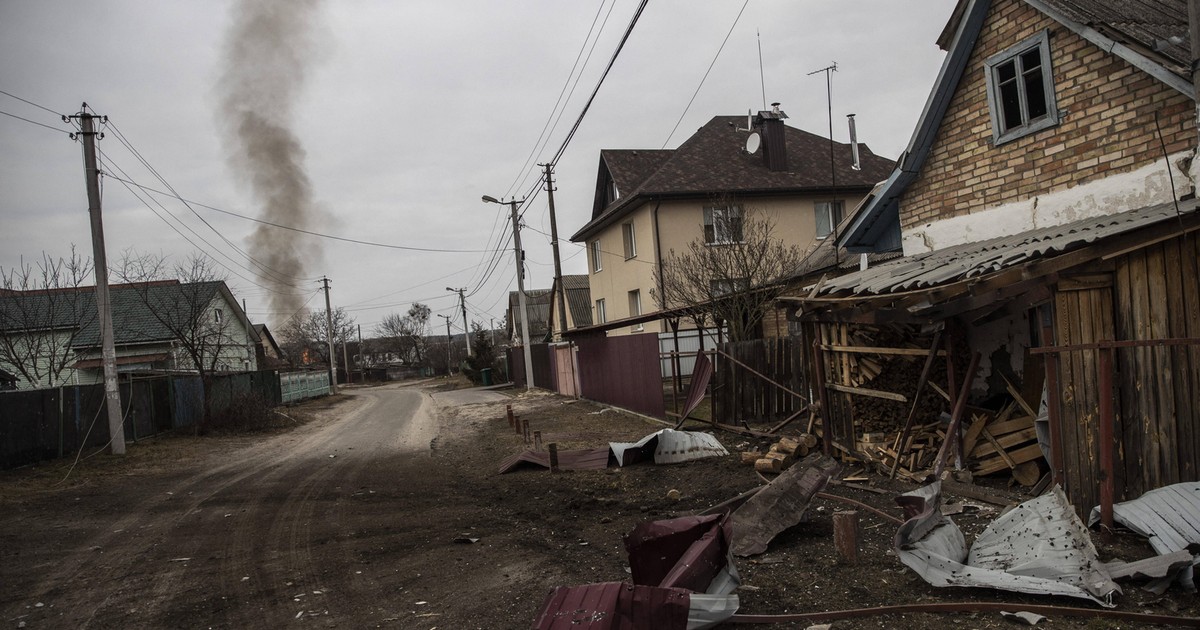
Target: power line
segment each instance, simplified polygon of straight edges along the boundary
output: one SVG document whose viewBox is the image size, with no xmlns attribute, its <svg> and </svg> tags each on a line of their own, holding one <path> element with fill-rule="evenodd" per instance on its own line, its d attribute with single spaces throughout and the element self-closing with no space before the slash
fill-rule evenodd
<svg viewBox="0 0 1200 630">
<path fill-rule="evenodd" d="M 734 21 L 708 67 L 695 91 L 668 136 L 662 147 L 665 148 L 681 123 L 684 117 L 690 108 L 710 73 L 738 22 L 750 0 L 745 0 Z"/>
<path fill-rule="evenodd" d="M 128 180 L 119 180 L 148 192 L 175 198 L 182 202 L 249 221 L 282 229 L 333 240 L 369 246 L 410 251 L 417 251 L 435 253 L 488 253 L 494 250 L 482 249 L 461 249 L 427 248 L 380 243 L 321 233 L 276 223 L 244 215 L 195 201 L 186 199 L 168 192 L 163 191 Z"/>
<path fill-rule="evenodd" d="M 0 114 L 35 125 L 41 127 L 69 135 L 73 134 L 72 132 L 38 122 L 4 111 L 0 111 Z"/>
<path fill-rule="evenodd" d="M 62 118 L 66 118 L 66 115 L 44 106 L 13 94 L 6 91 L 0 90 L 0 93 L 20 101 L 38 108 L 55 115 L 57 117 Z"/>
</svg>

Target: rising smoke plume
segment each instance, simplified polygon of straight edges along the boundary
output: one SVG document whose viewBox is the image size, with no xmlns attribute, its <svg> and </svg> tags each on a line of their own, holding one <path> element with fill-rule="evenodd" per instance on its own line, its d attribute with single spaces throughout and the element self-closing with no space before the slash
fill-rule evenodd
<svg viewBox="0 0 1200 630">
<path fill-rule="evenodd" d="M 305 169 L 305 151 L 294 129 L 293 111 L 298 94 L 315 59 L 320 0 L 234 0 L 231 26 L 224 43 L 223 65 L 218 86 L 226 150 L 233 169 L 245 180 L 258 204 L 260 219 L 302 229 L 312 229 L 319 218 L 311 183 Z M 302 234 L 261 224 L 249 238 L 249 254 L 270 269 L 257 269 L 259 279 L 276 291 L 271 294 L 271 308 L 279 321 L 303 307 L 304 298 L 294 286 L 309 275 L 311 264 L 320 258 L 319 244 Z"/>
</svg>

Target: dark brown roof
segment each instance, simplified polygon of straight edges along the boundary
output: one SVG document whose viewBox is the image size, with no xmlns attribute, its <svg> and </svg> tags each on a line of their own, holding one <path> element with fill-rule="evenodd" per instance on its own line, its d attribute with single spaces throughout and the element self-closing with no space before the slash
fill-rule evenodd
<svg viewBox="0 0 1200 630">
<path fill-rule="evenodd" d="M 630 211 L 650 197 L 708 197 L 721 194 L 749 196 L 829 191 L 833 184 L 830 163 L 830 140 L 793 127 L 784 126 L 788 171 L 771 171 L 764 165 L 761 150 L 751 155 L 744 150 L 748 132 L 738 129 L 746 125 L 746 116 L 717 116 L 712 119 L 675 150 L 646 152 L 620 151 L 601 151 L 601 168 L 592 220 L 570 238 L 574 241 L 583 240 L 597 229 Z M 865 191 L 888 176 L 894 165 L 894 161 L 874 155 L 864 143 L 859 145 L 862 170 L 851 169 L 851 150 L 849 145 L 834 142 L 834 152 L 837 189 Z M 617 183 L 620 199 L 602 208 L 604 198 L 603 183 L 605 168 Z M 633 190 L 623 186 L 621 182 L 639 182 Z M 638 168 L 655 169 L 649 174 L 635 173 Z"/>
<path fill-rule="evenodd" d="M 573 322 L 576 327 L 585 326 L 590 326 L 592 322 L 591 302 L 589 278 L 587 274 L 579 274 L 577 275 L 566 275 L 562 276 L 566 302 L 571 314 Z"/>
</svg>

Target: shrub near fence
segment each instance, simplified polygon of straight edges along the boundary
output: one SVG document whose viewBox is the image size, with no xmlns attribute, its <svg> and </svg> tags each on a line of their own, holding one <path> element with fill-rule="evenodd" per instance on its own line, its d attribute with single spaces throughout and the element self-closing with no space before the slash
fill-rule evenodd
<svg viewBox="0 0 1200 630">
<path fill-rule="evenodd" d="M 0 398 L 0 468 L 5 469 L 73 454 L 81 447 L 103 447 L 110 441 L 103 384 L 1 393 Z M 120 385 L 125 437 L 130 442 L 149 437 L 162 431 L 196 426 L 204 417 L 205 387 L 199 376 L 191 375 L 124 378 Z M 214 416 L 240 410 L 234 408 L 251 400 L 256 407 L 270 408 L 283 402 L 284 378 L 274 370 L 215 376 L 210 378 L 209 398 Z M 323 373 L 291 391 L 292 401 L 328 394 L 328 377 Z M 288 374 L 286 380 L 295 383 L 301 381 Z"/>
</svg>

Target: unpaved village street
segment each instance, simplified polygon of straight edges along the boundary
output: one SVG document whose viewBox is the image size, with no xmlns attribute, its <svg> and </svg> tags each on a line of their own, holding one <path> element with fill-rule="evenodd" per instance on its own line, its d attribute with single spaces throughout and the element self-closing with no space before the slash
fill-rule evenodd
<svg viewBox="0 0 1200 630">
<path fill-rule="evenodd" d="M 644 465 L 556 474 L 531 469 L 497 475 L 498 462 L 526 447 L 505 420 L 505 404 L 565 450 L 635 439 L 665 426 L 638 416 L 544 392 L 439 391 L 395 385 L 358 389 L 284 410 L 297 420 L 273 432 L 230 436 L 173 436 L 136 443 L 124 460 L 101 455 L 84 460 L 63 483 L 70 460 L 0 474 L 0 628 L 327 628 L 500 629 L 529 627 L 547 591 L 556 586 L 629 579 L 622 537 L 639 522 L 695 513 L 756 487 L 762 482 L 734 455 L 669 466 Z M 764 555 L 738 560 L 743 612 L 777 614 L 930 602 L 997 601 L 1077 606 L 1081 603 L 975 589 L 934 589 L 900 564 L 890 549 L 895 525 L 864 512 L 859 567 L 840 566 L 834 558 L 831 516 L 843 504 L 822 500 L 812 506 L 809 521 L 779 536 Z M 1000 628 L 1009 624 L 996 614 L 900 615 L 841 621 L 834 628 Z M 1174 589 L 1158 599 L 1129 585 L 1119 602 L 1121 609 L 1196 616 L 1196 597 Z M 912 486 L 882 479 L 872 493 L 841 486 L 833 491 L 898 516 L 892 496 Z M 1103 557 L 1151 555 L 1143 540 L 1124 534 L 1114 544 L 1100 543 Z M 987 506 L 955 518 L 971 536 L 997 512 Z M 1130 628 L 1134 624 L 1053 618 L 1051 628 Z M 731 451 L 765 445 L 726 433 L 716 434 Z M 777 628 L 805 628 L 810 624 L 780 624 Z"/>
</svg>

